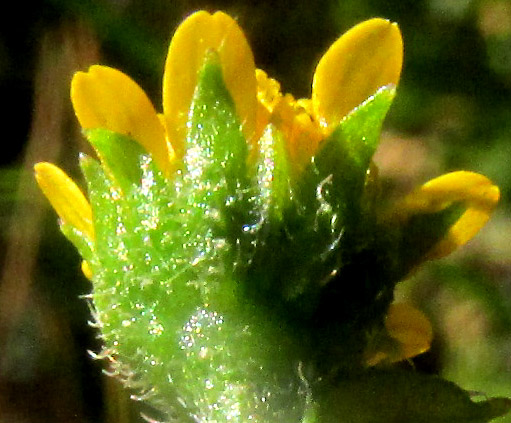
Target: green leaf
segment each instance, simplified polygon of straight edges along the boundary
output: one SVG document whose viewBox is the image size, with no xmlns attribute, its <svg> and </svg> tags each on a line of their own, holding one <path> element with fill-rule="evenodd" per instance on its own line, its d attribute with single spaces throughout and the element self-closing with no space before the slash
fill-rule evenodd
<svg viewBox="0 0 511 423">
<path fill-rule="evenodd" d="M 511 409 L 511 400 L 503 398 L 493 398 L 478 402 L 472 401 L 469 394 L 454 384 L 440 378 L 407 371 L 374 371 L 349 379 L 339 381 L 338 386 L 332 389 L 328 386 L 319 396 L 318 423 L 410 423 L 484 423 L 508 413 Z"/>
<path fill-rule="evenodd" d="M 134 185 L 140 184 L 141 176 L 140 164 L 142 155 L 148 155 L 144 148 L 134 140 L 124 135 L 116 133 L 106 129 L 97 128 L 85 131 L 88 140 L 96 151 L 108 175 L 122 190 L 126 192 L 133 188 Z"/>
<path fill-rule="evenodd" d="M 95 253 L 100 257 L 107 257 L 111 254 L 110 249 L 111 245 L 103 240 L 113 231 L 115 234 L 117 223 L 117 203 L 112 199 L 120 196 L 120 188 L 113 185 L 106 175 L 100 164 L 94 159 L 88 156 L 82 155 L 80 158 L 80 166 L 87 182 L 88 186 L 88 196 L 92 211 L 94 222 L 95 238 Z"/>
<path fill-rule="evenodd" d="M 186 140 L 186 151 L 184 160 L 186 167 L 185 181 L 189 181 L 194 187 L 194 198 L 210 202 L 224 203 L 226 196 L 236 194 L 246 176 L 247 143 L 241 131 L 241 125 L 237 117 L 235 107 L 223 80 L 222 71 L 217 53 L 211 51 L 207 56 L 203 67 L 199 75 L 199 79 L 193 99 L 190 113 L 189 130 Z"/>
</svg>

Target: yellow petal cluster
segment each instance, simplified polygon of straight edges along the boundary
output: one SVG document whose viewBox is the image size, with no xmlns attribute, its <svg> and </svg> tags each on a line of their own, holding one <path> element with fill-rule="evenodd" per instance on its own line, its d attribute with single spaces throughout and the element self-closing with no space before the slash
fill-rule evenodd
<svg viewBox="0 0 511 423">
<path fill-rule="evenodd" d="M 169 46 L 163 81 L 163 114 L 158 114 L 148 97 L 135 81 L 120 71 L 106 66 L 94 65 L 86 72 L 76 72 L 71 83 L 71 98 L 76 115 L 83 129 L 103 128 L 132 137 L 147 150 L 167 177 L 171 177 L 175 160 L 183 156 L 186 125 L 194 91 L 205 53 L 212 48 L 218 52 L 225 82 L 235 104 L 245 137 L 249 143 L 254 143 L 269 123 L 273 124 L 286 136 L 289 158 L 295 169 L 300 170 L 311 158 L 321 141 L 340 121 L 349 112 L 383 85 L 397 84 L 402 65 L 402 41 L 398 26 L 382 19 L 372 19 L 354 27 L 336 41 L 321 59 L 315 72 L 311 100 L 296 100 L 289 94 L 283 95 L 277 82 L 255 67 L 252 51 L 241 29 L 233 18 L 222 12 L 211 14 L 201 10 L 187 18 L 178 28 Z M 93 239 L 92 224 L 85 225 L 79 218 L 90 214 L 90 207 L 84 197 L 75 202 L 73 197 L 80 189 L 63 173 L 45 163 L 36 169 L 38 182 L 61 218 L 69 222 Z"/>
<path fill-rule="evenodd" d="M 355 26 L 334 43 L 319 62 L 314 77 L 311 100 L 296 100 L 289 94 L 283 95 L 277 82 L 271 79 L 262 71 L 256 69 L 251 49 L 241 29 L 231 17 L 222 12 L 212 14 L 200 11 L 193 14 L 178 27 L 169 47 L 163 80 L 163 113 L 160 117 L 144 92 L 133 80 L 121 72 L 104 66 L 92 66 L 88 72 L 78 72 L 72 80 L 71 97 L 76 115 L 82 127 L 86 129 L 103 128 L 129 136 L 137 141 L 149 152 L 166 175 L 171 176 L 173 158 L 183 158 L 188 116 L 200 69 L 207 51 L 213 49 L 218 53 L 226 86 L 233 99 L 247 142 L 253 144 L 259 137 L 267 124 L 272 123 L 285 135 L 290 161 L 298 171 L 312 156 L 321 140 L 352 110 L 383 86 L 397 84 L 402 67 L 402 40 L 398 26 L 382 19 L 372 19 Z"/>
</svg>

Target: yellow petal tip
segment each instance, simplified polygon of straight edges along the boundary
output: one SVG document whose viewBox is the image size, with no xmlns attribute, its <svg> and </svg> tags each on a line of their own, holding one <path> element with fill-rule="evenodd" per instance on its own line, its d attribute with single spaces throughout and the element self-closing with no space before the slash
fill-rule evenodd
<svg viewBox="0 0 511 423">
<path fill-rule="evenodd" d="M 184 141 L 186 134 L 186 124 L 191 103 L 198 80 L 198 73 L 204 62 L 205 55 L 208 50 L 215 50 L 219 55 L 225 84 L 234 102 L 239 119 L 245 136 L 248 141 L 252 139 L 256 129 L 256 119 L 257 107 L 255 65 L 252 52 L 243 32 L 234 19 L 223 12 L 217 12 L 213 14 L 203 11 L 199 11 L 188 17 L 177 29 L 169 47 L 165 68 L 163 84 L 163 107 L 168 135 L 178 157 L 182 157 L 184 153 Z"/>
<path fill-rule="evenodd" d="M 383 363 L 388 364 L 412 358 L 429 350 L 433 337 L 433 331 L 432 326 L 428 318 L 419 310 L 407 303 L 393 303 L 389 307 L 385 321 L 385 336 L 379 338 L 379 342 L 366 354 L 366 364 L 371 367 Z"/>
<path fill-rule="evenodd" d="M 167 142 L 164 128 L 150 100 L 138 84 L 125 74 L 115 69 L 106 66 L 92 65 L 87 72 L 77 72 L 74 76 L 71 83 L 71 98 L 74 109 L 81 126 L 85 129 L 102 128 L 131 137 L 151 153 L 155 161 L 167 177 L 171 166 L 170 159 L 172 155 Z"/>
<path fill-rule="evenodd" d="M 329 49 L 319 62 L 314 75 L 312 94 L 313 107 L 315 116 L 324 128 L 331 130 L 352 110 L 383 86 L 390 85 L 397 85 L 400 76 L 403 58 L 403 42 L 399 28 L 396 24 L 382 18 L 373 18 L 355 26 L 342 35 Z"/>
<path fill-rule="evenodd" d="M 63 222 L 71 225 L 90 239 L 94 240 L 94 230 L 92 222 L 92 213 L 90 205 L 78 186 L 58 167 L 50 163 L 44 162 L 39 162 L 34 167 L 36 180 L 40 188 Z"/>
</svg>

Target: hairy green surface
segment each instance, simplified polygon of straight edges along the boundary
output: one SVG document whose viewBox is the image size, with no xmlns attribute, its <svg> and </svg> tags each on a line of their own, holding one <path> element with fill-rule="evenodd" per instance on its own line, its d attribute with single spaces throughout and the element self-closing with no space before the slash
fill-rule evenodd
<svg viewBox="0 0 511 423">
<path fill-rule="evenodd" d="M 509 403 L 499 400 L 474 403 L 458 388 L 439 379 L 427 379 L 415 373 L 367 373 L 362 356 L 370 334 L 381 329 L 396 283 L 445 232 L 459 210 L 415 217 L 401 225 L 381 224 L 377 180 L 369 171 L 383 121 L 395 94 L 394 88 L 386 86 L 352 112 L 324 142 L 303 172 L 297 176 L 292 173 L 284 138 L 277 128 L 269 124 L 253 152 L 245 142 L 233 103 L 225 87 L 215 53 L 210 55 L 203 66 L 190 111 L 185 155 L 171 179 L 165 179 L 147 152 L 130 138 L 101 129 L 86 132 L 100 159 L 81 157 L 93 213 L 96 238 L 92 244 L 68 225 L 61 228 L 89 263 L 93 274 L 92 310 L 105 348 L 98 356 L 110 359 L 110 371 L 158 410 L 181 422 L 205 422 L 310 423 L 388 421 L 483 422 L 508 410 Z M 418 254 L 407 254 L 419 232 L 428 231 L 428 243 Z"/>
</svg>

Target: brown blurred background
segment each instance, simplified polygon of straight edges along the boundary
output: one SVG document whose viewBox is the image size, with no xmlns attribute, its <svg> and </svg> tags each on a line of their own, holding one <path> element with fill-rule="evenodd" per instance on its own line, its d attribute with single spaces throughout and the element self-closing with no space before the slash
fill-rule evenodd
<svg viewBox="0 0 511 423">
<path fill-rule="evenodd" d="M 359 21 L 379 15 L 399 23 L 405 42 L 405 64 L 397 98 L 386 121 L 384 137 L 376 158 L 390 191 L 397 194 L 444 172 L 461 168 L 484 173 L 502 188 L 502 201 L 490 224 L 468 246 L 445 260 L 425 266 L 412 280 L 402 283 L 398 295 L 416 303 L 431 317 L 436 331 L 432 350 L 414 361 L 419 370 L 443 375 L 467 389 L 511 397 L 511 228 L 509 195 L 511 191 L 511 3 L 507 0 L 297 0 L 293 1 L 43 0 L 32 2 L 9 2 L 10 10 L 0 13 L 0 84 L 4 111 L 2 153 L 0 157 L 0 423 L 140 422 L 139 409 L 115 383 L 101 374 L 101 363 L 91 360 L 87 352 L 99 350 L 94 330 L 88 327 L 89 309 L 80 297 L 92 288 L 80 272 L 79 256 L 58 231 L 56 217 L 33 184 L 32 165 L 39 160 L 53 161 L 81 181 L 77 165 L 78 151 L 88 151 L 73 114 L 68 96 L 71 74 L 94 63 L 108 64 L 127 72 L 145 89 L 159 109 L 162 71 L 168 43 L 177 24 L 194 9 L 223 10 L 238 18 L 254 50 L 257 65 L 282 82 L 283 89 L 298 96 L 310 96 L 310 84 L 315 63 L 338 35 Z"/>
</svg>

